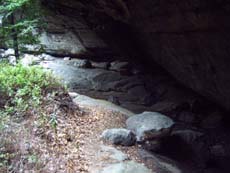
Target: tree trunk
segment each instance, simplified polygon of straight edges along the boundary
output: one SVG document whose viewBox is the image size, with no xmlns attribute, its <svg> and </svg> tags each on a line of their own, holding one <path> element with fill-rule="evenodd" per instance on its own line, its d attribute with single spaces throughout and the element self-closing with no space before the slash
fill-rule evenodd
<svg viewBox="0 0 230 173">
<path fill-rule="evenodd" d="M 13 27 L 12 32 L 13 46 L 15 52 L 16 62 L 19 58 L 19 54 L 18 41 L 18 40 L 16 28 L 15 30 Z M 15 19 L 14 14 L 11 14 L 10 19 L 12 21 L 10 21 L 13 26 L 15 23 Z"/>
</svg>

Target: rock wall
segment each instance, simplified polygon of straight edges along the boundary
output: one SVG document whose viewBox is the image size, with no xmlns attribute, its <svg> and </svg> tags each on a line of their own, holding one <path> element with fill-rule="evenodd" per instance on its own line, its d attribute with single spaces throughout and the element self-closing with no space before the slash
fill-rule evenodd
<svg viewBox="0 0 230 173">
<path fill-rule="evenodd" d="M 137 43 L 133 48 L 133 52 L 139 51 L 138 55 L 143 52 L 143 56 L 152 61 L 153 65 L 156 62 L 161 65 L 177 79 L 182 83 L 224 107 L 229 110 L 230 108 L 230 61 L 229 57 L 230 53 L 230 34 L 229 30 L 230 26 L 229 20 L 230 10 L 230 2 L 226 0 L 189 0 L 185 1 L 175 0 L 147 0 L 143 1 L 131 0 L 96 0 L 92 1 L 80 0 L 76 1 L 70 0 L 59 0 L 55 1 L 45 0 L 55 9 L 61 9 L 66 14 L 71 14 L 70 10 L 75 11 L 81 11 L 81 15 L 87 22 L 87 23 L 95 32 L 100 34 L 104 40 L 115 40 L 118 47 L 123 48 L 122 39 L 129 47 L 128 43 L 133 47 L 133 39 Z M 117 22 L 126 25 L 132 32 L 133 36 L 129 43 L 126 37 L 118 39 L 116 34 L 120 34 L 122 30 L 119 28 L 117 32 L 115 27 Z M 91 40 L 91 36 L 88 36 L 89 40 Z M 78 20 L 76 17 L 73 21 Z"/>
<path fill-rule="evenodd" d="M 40 37 L 41 44 L 43 45 L 46 52 L 47 53 L 58 56 L 69 56 L 73 57 L 92 56 L 99 56 L 111 53 L 111 50 L 105 42 L 101 38 L 97 36 L 96 32 L 89 28 L 89 26 L 81 15 L 81 11 L 78 11 L 78 8 L 74 9 L 65 7 L 52 6 L 55 4 L 48 4 L 44 3 L 44 8 L 46 8 L 46 11 L 44 19 L 45 27 L 45 31 L 43 30 Z M 66 14 L 62 12 L 68 10 L 68 16 Z M 49 9 L 47 11 L 47 5 L 51 5 Z"/>
<path fill-rule="evenodd" d="M 155 1 L 147 0 L 145 1 L 137 1 L 128 3 L 131 15 L 132 16 L 129 22 L 140 32 L 139 37 L 142 41 L 151 58 L 158 62 L 176 78 L 183 83 L 201 94 L 212 99 L 228 109 L 230 108 L 230 88 L 230 72 L 229 68 L 230 64 L 229 54 L 230 42 L 229 21 L 228 23 L 230 9 L 229 1 L 202 0 L 174 1 L 167 0 Z"/>
</svg>

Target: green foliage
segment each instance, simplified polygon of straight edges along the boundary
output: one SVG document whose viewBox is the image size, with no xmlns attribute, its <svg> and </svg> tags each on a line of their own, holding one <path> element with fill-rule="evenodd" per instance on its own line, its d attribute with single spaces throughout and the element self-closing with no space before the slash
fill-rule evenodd
<svg viewBox="0 0 230 173">
<path fill-rule="evenodd" d="M 2 27 L 0 27 L 0 40 L 1 38 L 3 45 L 2 46 L 13 48 L 15 49 L 15 45 L 16 46 L 21 50 L 25 48 L 25 45 L 32 44 L 37 44 L 39 43 L 38 38 L 38 34 L 35 30 L 41 22 L 40 23 L 41 16 L 39 0 L 0 0 L 0 16 L 2 16 Z"/>
<path fill-rule="evenodd" d="M 8 114 L 13 114 L 18 113 L 23 114 L 35 108 L 41 104 L 42 98 L 46 93 L 50 91 L 54 88 L 60 87 L 59 83 L 56 79 L 51 76 L 51 73 L 45 72 L 42 68 L 34 66 L 30 67 L 25 67 L 20 64 L 15 65 L 17 66 L 12 66 L 8 64 L 0 64 L 0 97 L 2 97 L 2 100 L 5 100 L 4 111 Z"/>
</svg>

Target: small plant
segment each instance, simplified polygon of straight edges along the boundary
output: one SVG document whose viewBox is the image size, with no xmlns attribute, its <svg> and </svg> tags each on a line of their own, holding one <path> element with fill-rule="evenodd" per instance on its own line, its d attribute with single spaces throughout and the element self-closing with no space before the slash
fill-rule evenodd
<svg viewBox="0 0 230 173">
<path fill-rule="evenodd" d="M 48 119 L 46 114 L 45 113 L 41 111 L 39 118 L 38 116 L 38 121 L 36 122 L 38 127 L 45 128 L 46 124 L 48 123 Z"/>
<path fill-rule="evenodd" d="M 0 131 L 7 127 L 8 121 L 9 123 L 10 118 L 7 112 L 1 111 L 0 112 Z"/>
<path fill-rule="evenodd" d="M 56 130 L 58 124 L 57 117 L 55 113 L 53 113 L 52 115 L 51 113 L 49 124 L 50 122 L 51 127 Z"/>
</svg>

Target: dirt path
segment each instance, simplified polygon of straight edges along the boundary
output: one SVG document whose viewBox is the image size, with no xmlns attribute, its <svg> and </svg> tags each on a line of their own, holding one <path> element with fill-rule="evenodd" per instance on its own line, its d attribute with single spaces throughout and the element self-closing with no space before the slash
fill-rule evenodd
<svg viewBox="0 0 230 173">
<path fill-rule="evenodd" d="M 109 110 L 102 107 L 85 106 L 73 111 L 67 111 L 67 109 L 59 109 L 53 112 L 55 104 L 48 104 L 43 107 L 47 113 L 55 114 L 56 125 L 54 126 L 51 121 L 47 119 L 46 115 L 34 116 L 26 117 L 18 123 L 11 127 L 12 133 L 8 134 L 14 141 L 11 148 L 17 156 L 12 159 L 11 162 L 12 168 L 2 169 L 0 172 L 24 172 L 59 173 L 96 173 L 95 167 L 99 170 L 103 168 L 98 168 L 98 162 L 100 162 L 98 154 L 103 143 L 103 141 L 99 138 L 102 131 L 108 128 L 115 128 L 124 127 L 124 123 L 127 117 L 127 116 L 119 112 L 113 110 Z M 131 154 L 135 147 L 127 148 L 119 148 L 128 154 L 128 160 L 138 160 L 135 156 Z M 12 139 L 4 139 L 9 141 Z"/>
</svg>

